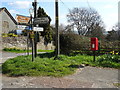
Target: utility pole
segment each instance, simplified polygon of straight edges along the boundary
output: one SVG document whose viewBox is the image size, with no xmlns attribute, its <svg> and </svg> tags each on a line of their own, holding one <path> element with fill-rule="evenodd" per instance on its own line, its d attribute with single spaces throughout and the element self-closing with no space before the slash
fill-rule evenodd
<svg viewBox="0 0 120 90">
<path fill-rule="evenodd" d="M 34 52 L 36 58 L 37 55 L 37 32 L 33 32 L 35 33 L 34 44 Z M 35 1 L 32 3 L 32 5 L 34 9 L 34 20 L 37 16 L 37 0 L 33 0 Z M 34 27 L 36 26 L 35 24 Z"/>
<path fill-rule="evenodd" d="M 59 32 L 58 28 L 59 24 L 59 15 L 58 4 L 58 0 L 55 0 L 55 23 L 56 35 L 56 47 L 55 54 L 56 54 L 55 58 L 59 58 L 58 57 L 60 53 L 60 49 L 59 40 Z"/>
</svg>

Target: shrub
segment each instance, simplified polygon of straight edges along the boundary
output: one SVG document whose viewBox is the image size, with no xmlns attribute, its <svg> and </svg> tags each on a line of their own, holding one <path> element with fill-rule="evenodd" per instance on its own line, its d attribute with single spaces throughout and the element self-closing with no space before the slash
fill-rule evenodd
<svg viewBox="0 0 120 90">
<path fill-rule="evenodd" d="M 106 54 L 98 57 L 98 62 L 108 61 L 113 62 L 120 63 L 120 56 L 118 55 L 112 55 Z"/>
<path fill-rule="evenodd" d="M 69 54 L 71 52 L 78 50 L 89 50 L 89 44 L 90 46 L 89 38 L 84 36 L 81 36 L 77 34 L 73 34 L 71 33 L 69 34 L 60 34 L 60 49 L 62 54 Z"/>
</svg>

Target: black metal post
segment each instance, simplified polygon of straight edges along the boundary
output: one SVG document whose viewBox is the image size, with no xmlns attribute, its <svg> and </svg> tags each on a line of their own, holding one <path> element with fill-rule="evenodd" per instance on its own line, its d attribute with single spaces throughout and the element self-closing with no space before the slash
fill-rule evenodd
<svg viewBox="0 0 120 90">
<path fill-rule="evenodd" d="M 93 51 L 93 62 L 95 62 L 96 61 L 95 56 L 95 51 Z"/>
<path fill-rule="evenodd" d="M 31 14 L 30 19 L 30 25 L 32 26 L 30 26 L 32 30 L 30 34 L 31 34 L 30 38 L 31 38 L 32 44 L 32 63 L 34 60 L 34 37 L 31 37 L 32 36 L 34 35 L 33 27 L 32 16 Z"/>
<path fill-rule="evenodd" d="M 59 32 L 58 28 L 59 24 L 59 16 L 58 12 L 59 14 L 58 5 L 58 0 L 55 0 L 55 22 L 56 34 L 56 52 L 55 50 L 56 57 L 54 58 L 57 58 L 59 56 L 60 52 L 59 37 Z"/>
<path fill-rule="evenodd" d="M 37 32 L 33 32 L 35 33 L 34 44 L 34 52 L 36 58 L 37 56 Z M 33 4 L 34 12 L 34 20 L 37 16 L 37 0 L 34 0 Z M 36 26 L 35 24 L 34 26 Z"/>
<path fill-rule="evenodd" d="M 34 39 L 32 37 L 32 63 L 34 60 Z M 34 32 L 33 31 L 33 33 L 34 33 Z"/>
<path fill-rule="evenodd" d="M 29 31 L 27 29 L 27 54 L 29 57 Z"/>
</svg>

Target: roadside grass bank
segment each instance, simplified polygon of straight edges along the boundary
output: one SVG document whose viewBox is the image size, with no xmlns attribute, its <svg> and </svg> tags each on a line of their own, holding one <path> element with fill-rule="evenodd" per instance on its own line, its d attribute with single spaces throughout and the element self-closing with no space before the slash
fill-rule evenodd
<svg viewBox="0 0 120 90">
<path fill-rule="evenodd" d="M 46 76 L 61 77 L 75 73 L 76 69 L 78 69 L 79 68 L 81 64 L 89 65 L 90 66 L 103 67 L 107 67 L 119 69 L 120 67 L 120 56 L 118 55 L 107 55 L 97 56 L 95 62 L 93 62 L 93 56 L 84 55 L 80 55 L 80 54 L 72 56 L 62 55 L 59 56 L 59 59 L 54 60 L 54 52 L 50 53 L 39 54 L 32 63 L 31 55 L 29 56 L 19 56 L 15 58 L 7 60 L 6 62 L 2 64 L 2 73 L 7 75 L 10 76 Z"/>
<path fill-rule="evenodd" d="M 11 52 L 16 53 L 26 53 L 28 51 L 24 49 L 25 50 L 22 49 L 14 48 L 5 48 L 1 51 Z M 53 52 L 55 50 L 38 50 L 38 52 Z M 29 52 L 32 52 L 32 50 L 29 50 Z"/>
</svg>

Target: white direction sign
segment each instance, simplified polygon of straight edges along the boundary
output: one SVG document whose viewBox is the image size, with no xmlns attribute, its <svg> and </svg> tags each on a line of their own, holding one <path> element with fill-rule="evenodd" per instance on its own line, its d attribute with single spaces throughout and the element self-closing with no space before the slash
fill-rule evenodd
<svg viewBox="0 0 120 90">
<path fill-rule="evenodd" d="M 49 18 L 47 17 L 43 17 L 39 18 L 35 18 L 33 22 L 35 24 L 48 24 L 49 22 Z"/>
<path fill-rule="evenodd" d="M 33 27 L 33 31 L 43 31 L 43 28 L 41 27 Z"/>
<path fill-rule="evenodd" d="M 27 27 L 28 26 L 22 25 L 17 25 L 17 29 L 21 30 L 25 30 Z"/>
</svg>

